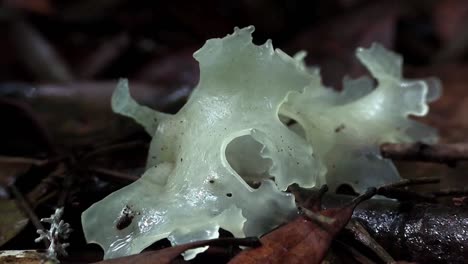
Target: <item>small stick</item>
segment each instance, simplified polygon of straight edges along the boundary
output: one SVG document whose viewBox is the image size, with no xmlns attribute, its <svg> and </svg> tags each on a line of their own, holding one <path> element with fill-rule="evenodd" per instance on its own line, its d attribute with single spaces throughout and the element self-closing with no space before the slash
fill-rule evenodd
<svg viewBox="0 0 468 264">
<path fill-rule="evenodd" d="M 148 143 L 144 142 L 140 140 L 134 140 L 136 141 L 132 141 L 114 144 L 109 145 L 100 147 L 86 154 L 81 160 L 85 160 L 96 156 L 101 155 L 104 153 L 122 149 L 127 149 L 139 147 L 148 147 Z"/>
<path fill-rule="evenodd" d="M 14 184 L 10 184 L 12 185 L 8 186 L 8 191 L 14 196 L 16 201 L 18 205 L 22 210 L 28 217 L 37 230 L 45 230 L 44 226 L 42 224 L 39 219 L 30 205 L 30 204 Z M 48 241 L 44 241 L 46 247 L 49 247 L 49 243 Z"/>
<path fill-rule="evenodd" d="M 397 160 L 412 161 L 434 162 L 437 163 L 445 163 L 449 165 L 453 165 L 458 161 L 468 160 L 468 143 L 444 144 L 438 144 L 430 145 L 423 143 L 416 143 L 410 144 L 406 143 L 398 144 L 392 144 L 386 143 L 381 145 L 381 152 L 383 157 Z"/>
<path fill-rule="evenodd" d="M 436 203 L 437 201 L 435 196 L 431 194 L 423 194 L 408 190 L 392 187 L 382 187 L 378 188 L 377 194 L 384 196 L 388 198 L 396 199 L 400 201 L 419 201 L 423 202 Z"/>
<path fill-rule="evenodd" d="M 403 189 L 401 188 L 413 185 L 418 185 L 436 183 L 440 183 L 440 178 L 436 177 L 421 177 L 416 179 L 404 179 L 396 182 L 381 186 L 377 190 L 377 194 L 390 198 L 397 199 L 401 201 L 407 201 L 409 200 L 426 202 L 433 203 L 437 203 L 436 197 L 432 194 L 423 194 L 409 190 Z"/>
<path fill-rule="evenodd" d="M 86 170 L 100 174 L 104 176 L 106 176 L 112 180 L 116 180 L 126 182 L 133 182 L 139 179 L 139 177 L 128 174 L 115 171 L 103 168 L 97 167 L 90 167 L 86 169 Z"/>
<path fill-rule="evenodd" d="M 432 192 L 433 195 L 438 197 L 445 196 L 461 196 L 468 195 L 468 188 L 457 189 L 453 188 L 455 189 L 445 189 L 438 191 L 436 191 Z"/>
<path fill-rule="evenodd" d="M 440 178 L 438 177 L 418 177 L 420 178 L 412 179 L 404 179 L 400 181 L 388 184 L 380 187 L 380 188 L 387 187 L 398 188 L 405 187 L 413 185 L 418 185 L 427 184 L 440 183 Z"/>
<path fill-rule="evenodd" d="M 335 240 L 334 243 L 340 247 L 348 251 L 357 262 L 363 264 L 376 264 L 375 262 L 371 260 L 353 247 L 338 240 Z M 323 263 L 327 263 L 329 262 L 325 262 Z"/>
<path fill-rule="evenodd" d="M 130 36 L 126 33 L 120 33 L 113 37 L 112 37 L 90 54 L 90 56 L 83 61 L 82 66 L 79 70 L 77 75 L 82 79 L 91 79 L 111 64 L 116 58 L 122 54 L 125 49 L 129 46 L 130 42 Z"/>
<path fill-rule="evenodd" d="M 355 239 L 363 244 L 373 251 L 382 260 L 386 263 L 394 263 L 395 261 L 385 249 L 372 238 L 372 237 L 360 222 L 354 219 L 353 219 L 344 227 L 353 234 Z"/>
<path fill-rule="evenodd" d="M 58 82 L 68 82 L 75 79 L 71 71 L 69 66 L 59 54 L 48 40 L 29 22 L 21 19 L 18 19 L 11 24 L 11 37 L 15 45 L 19 52 L 16 54 L 19 56 L 20 60 L 37 79 L 41 81 Z"/>
<path fill-rule="evenodd" d="M 66 202 L 73 184 L 74 179 L 74 175 L 73 172 L 69 171 L 64 174 L 64 179 L 62 185 L 62 186 L 59 197 L 58 198 L 57 204 L 57 208 L 60 208 L 65 206 Z"/>
<path fill-rule="evenodd" d="M 37 166 L 42 166 L 62 161 L 63 160 L 67 158 L 65 157 L 57 157 L 49 159 L 43 159 L 45 160 L 31 158 L 25 157 L 5 156 L 0 156 L 0 163 L 21 164 L 27 164 Z"/>
</svg>

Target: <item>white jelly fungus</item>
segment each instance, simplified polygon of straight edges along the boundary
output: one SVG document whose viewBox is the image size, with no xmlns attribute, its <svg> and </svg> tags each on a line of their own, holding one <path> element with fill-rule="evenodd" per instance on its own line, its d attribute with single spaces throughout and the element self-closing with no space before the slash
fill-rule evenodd
<svg viewBox="0 0 468 264">
<path fill-rule="evenodd" d="M 184 107 L 175 115 L 161 113 L 136 103 L 130 96 L 127 80 L 120 80 L 112 99 L 112 107 L 115 112 L 132 118 L 142 125 L 153 138 L 147 161 L 147 170 L 139 180 L 111 194 L 85 211 L 82 216 L 83 228 L 87 241 L 97 243 L 104 248 L 106 259 L 138 253 L 157 240 L 168 238 L 173 245 L 218 237 L 220 227 L 237 237 L 259 236 L 297 215 L 294 197 L 285 191 L 294 182 L 305 189 L 326 184 L 333 188 L 347 183 L 357 191 L 398 180 L 399 176 L 391 161 L 380 157 L 379 146 L 382 142 L 420 142 L 433 143 L 437 138 L 434 130 L 418 122 L 408 119 L 408 115 L 423 116 L 428 112 L 427 102 L 436 99 L 440 92 L 439 81 L 406 80 L 401 77 L 402 58 L 377 44 L 368 49 L 358 49 L 357 56 L 375 78 L 378 84 L 375 89 L 372 79 L 365 77 L 355 80 L 345 79 L 343 92 L 337 92 L 322 85 L 318 71 L 309 69 L 304 65 L 302 52 L 293 58 L 278 49 L 273 49 L 270 40 L 260 47 L 252 44 L 253 27 L 247 27 L 221 39 L 210 39 L 194 56 L 200 66 L 200 81 Z M 184 256 L 189 259 L 202 250 L 192 250 Z M 284 124 L 292 120 L 297 123 L 288 126 Z"/>
</svg>

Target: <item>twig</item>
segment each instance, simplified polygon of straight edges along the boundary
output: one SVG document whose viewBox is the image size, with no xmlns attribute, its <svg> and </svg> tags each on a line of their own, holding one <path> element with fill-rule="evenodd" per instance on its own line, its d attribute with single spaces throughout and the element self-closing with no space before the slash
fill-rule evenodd
<svg viewBox="0 0 468 264">
<path fill-rule="evenodd" d="M 395 261 L 383 247 L 375 241 L 365 228 L 357 220 L 353 219 L 344 227 L 351 232 L 356 240 L 363 244 L 368 248 L 372 250 L 376 255 L 380 257 L 380 259 L 386 263 L 394 263 Z"/>
<path fill-rule="evenodd" d="M 77 74 L 83 79 L 91 79 L 94 77 L 104 69 L 109 66 L 109 64 L 122 54 L 124 50 L 129 46 L 130 42 L 130 36 L 126 33 L 121 33 L 113 37 L 108 40 L 94 51 L 89 57 L 85 59 Z"/>
<path fill-rule="evenodd" d="M 27 164 L 37 166 L 42 166 L 62 161 L 63 160 L 67 158 L 65 157 L 57 157 L 43 160 L 25 157 L 4 156 L 0 156 L 0 163 L 21 164 Z"/>
<path fill-rule="evenodd" d="M 53 190 L 49 192 L 45 195 L 46 196 L 41 197 L 35 201 L 35 204 L 39 205 L 52 198 L 58 194 L 58 191 L 54 190 Z"/>
<path fill-rule="evenodd" d="M 130 183 L 135 181 L 139 179 L 139 177 L 128 174 L 123 173 L 107 169 L 98 167 L 90 167 L 86 169 L 91 172 L 94 172 L 111 179 L 112 180 L 122 181 L 126 183 Z"/>
<path fill-rule="evenodd" d="M 432 194 L 438 197 L 445 196 L 461 196 L 468 195 L 468 188 L 457 189 L 455 188 L 453 189 L 445 189 L 438 191 L 432 192 Z"/>
<path fill-rule="evenodd" d="M 12 38 L 18 49 L 18 54 L 21 60 L 38 79 L 42 81 L 61 82 L 73 81 L 74 77 L 68 66 L 60 55 L 56 51 L 48 40 L 42 36 L 40 32 L 33 27 L 29 22 L 19 19 L 12 23 L 11 30 Z"/>
<path fill-rule="evenodd" d="M 335 240 L 334 243 L 340 247 L 348 251 L 356 261 L 362 264 L 375 264 L 377 263 L 373 261 L 353 247 L 338 240 Z"/>
<path fill-rule="evenodd" d="M 440 182 L 440 178 L 436 177 L 421 177 L 416 179 L 404 179 L 400 181 L 382 186 L 377 189 L 377 194 L 384 196 L 388 198 L 398 199 L 400 201 L 406 201 L 410 200 L 415 201 L 420 201 L 433 203 L 437 202 L 436 197 L 431 194 L 424 194 L 401 188 L 413 185 L 420 185 L 425 184 L 436 183 Z"/>
<path fill-rule="evenodd" d="M 42 224 L 32 208 L 29 203 L 22 194 L 13 183 L 12 185 L 8 186 L 8 190 L 15 198 L 19 206 L 22 210 L 28 217 L 37 230 L 45 230 L 44 226 Z M 45 246 L 49 248 L 49 243 L 48 241 L 44 241 Z"/>
<path fill-rule="evenodd" d="M 88 153 L 81 159 L 81 161 L 92 158 L 93 157 L 104 154 L 104 153 L 123 149 L 127 149 L 139 147 L 147 147 L 148 145 L 149 144 L 140 140 L 134 140 L 136 141 L 132 141 L 114 144 L 103 146 L 96 149 L 95 150 Z"/>
<path fill-rule="evenodd" d="M 379 188 L 385 187 L 389 187 L 398 188 L 405 187 L 413 185 L 417 185 L 428 184 L 438 183 L 440 182 L 440 178 L 438 177 L 418 177 L 420 178 L 412 179 L 404 179 L 400 181 L 383 186 L 382 186 Z"/>
<path fill-rule="evenodd" d="M 372 188 L 368 188 L 366 192 L 363 194 L 356 197 L 348 203 L 345 207 L 351 207 L 355 208 L 356 206 L 364 201 L 369 199 L 375 195 L 377 194 L 377 188 L 371 187 Z"/>
<path fill-rule="evenodd" d="M 418 143 L 410 144 L 406 143 L 400 144 L 390 144 L 386 143 L 381 146 L 381 152 L 383 157 L 397 160 L 412 161 L 434 162 L 439 163 L 444 163 L 448 165 L 454 165 L 458 161 L 468 160 L 468 143 L 444 144 L 440 144 L 430 145 L 422 143 Z"/>
<path fill-rule="evenodd" d="M 60 194 L 58 199 L 57 206 L 58 208 L 63 207 L 64 207 L 70 192 L 70 190 L 73 184 L 74 179 L 74 175 L 73 171 L 69 171 L 64 174 L 64 178 Z"/>
<path fill-rule="evenodd" d="M 400 201 L 418 201 L 423 202 L 436 203 L 437 201 L 435 196 L 431 194 L 423 194 L 408 190 L 391 187 L 382 187 L 378 189 L 377 194 L 384 196 L 388 198 L 396 199 Z"/>
</svg>

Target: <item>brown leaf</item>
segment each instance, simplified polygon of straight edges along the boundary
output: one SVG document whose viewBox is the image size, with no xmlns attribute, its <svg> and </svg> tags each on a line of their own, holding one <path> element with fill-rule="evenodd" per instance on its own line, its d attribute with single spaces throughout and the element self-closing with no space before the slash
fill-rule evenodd
<svg viewBox="0 0 468 264">
<path fill-rule="evenodd" d="M 181 245 L 167 248 L 156 251 L 151 251 L 125 257 L 101 261 L 95 264 L 128 264 L 135 263 L 144 264 L 148 263 L 157 264 L 166 264 L 170 263 L 178 257 L 184 252 L 190 249 L 207 246 L 247 246 L 251 247 L 259 246 L 259 242 L 257 238 L 244 238 L 240 239 L 236 238 L 222 238 L 211 240 L 199 241 Z"/>
<path fill-rule="evenodd" d="M 1 199 L 0 202 L 0 246 L 1 246 L 17 235 L 28 223 L 28 219 L 22 212 L 18 207 L 14 200 L 9 200 Z"/>
<path fill-rule="evenodd" d="M 373 196 L 376 190 L 372 189 L 363 195 L 356 198 L 350 203 L 342 208 L 336 208 L 323 210 L 315 212 L 305 209 L 305 215 L 300 216 L 293 221 L 277 229 L 261 238 L 263 246 L 258 248 L 242 252 L 228 263 L 235 264 L 245 263 L 249 264 L 264 263 L 320 263 L 324 258 L 334 237 L 340 232 L 350 219 L 354 209 L 357 204 Z M 320 203 L 320 197 L 313 207 L 317 209 L 316 205 Z"/>
</svg>

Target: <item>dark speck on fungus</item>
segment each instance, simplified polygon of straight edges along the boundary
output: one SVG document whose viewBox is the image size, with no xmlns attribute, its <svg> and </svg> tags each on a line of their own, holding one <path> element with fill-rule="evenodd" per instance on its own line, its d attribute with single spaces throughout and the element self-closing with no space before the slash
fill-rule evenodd
<svg viewBox="0 0 468 264">
<path fill-rule="evenodd" d="M 128 227 L 132 222 L 135 215 L 135 213 L 127 204 L 123 209 L 117 220 L 116 225 L 116 227 L 118 230 L 122 230 Z"/>
<path fill-rule="evenodd" d="M 340 132 L 347 127 L 343 124 L 340 124 L 339 126 L 335 128 L 335 133 L 339 133 Z"/>
</svg>

